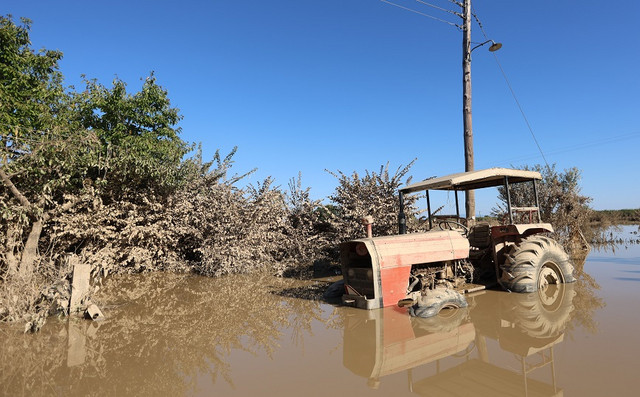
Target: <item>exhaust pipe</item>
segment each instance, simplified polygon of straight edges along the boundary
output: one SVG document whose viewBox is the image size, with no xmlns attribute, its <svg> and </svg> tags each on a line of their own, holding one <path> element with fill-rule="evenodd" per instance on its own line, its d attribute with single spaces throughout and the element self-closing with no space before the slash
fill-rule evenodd
<svg viewBox="0 0 640 397">
<path fill-rule="evenodd" d="M 372 238 L 372 224 L 374 223 L 373 218 L 372 216 L 365 216 L 365 217 L 361 219 L 362 224 L 366 226 L 367 238 Z"/>
</svg>

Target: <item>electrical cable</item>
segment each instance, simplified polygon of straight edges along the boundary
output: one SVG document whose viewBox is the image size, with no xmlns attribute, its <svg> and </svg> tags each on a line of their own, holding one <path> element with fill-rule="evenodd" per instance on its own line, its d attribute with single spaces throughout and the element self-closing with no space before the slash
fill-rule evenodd
<svg viewBox="0 0 640 397">
<path fill-rule="evenodd" d="M 512 87 L 506 74 L 499 61 L 497 56 L 494 51 L 494 58 L 500 70 L 516 103 L 532 136 L 535 143 L 548 169 L 551 169 L 549 165 L 537 139 L 530 124 L 522 107 Z"/>
<path fill-rule="evenodd" d="M 526 115 L 505 72 L 500 63 L 496 53 L 492 52 L 493 56 L 514 99 L 522 115 L 525 122 L 536 145 L 548 169 L 551 169 L 548 163 L 540 145 L 537 139 Z M 479 26 L 486 40 L 490 40 L 484 28 L 472 6 L 472 14 Z"/>
<path fill-rule="evenodd" d="M 453 14 L 454 15 L 461 17 L 463 16 L 461 14 L 448 9 L 443 8 L 427 2 L 422 0 L 414 0 L 417 2 L 433 8 L 438 10 Z"/>
<path fill-rule="evenodd" d="M 455 27 L 459 29 L 463 29 L 462 28 L 461 26 L 446 20 L 427 14 L 421 12 L 401 5 L 392 2 L 387 0 L 380 0 L 380 1 L 397 7 L 417 14 L 442 22 Z"/>
<path fill-rule="evenodd" d="M 547 151 L 548 154 L 560 154 L 577 150 L 580 150 L 596 146 L 600 146 L 621 141 L 640 138 L 640 131 L 637 132 L 629 133 L 583 143 L 575 145 L 561 147 L 553 150 Z M 492 166 L 503 164 L 508 165 L 517 162 L 537 158 L 537 155 L 524 155 L 516 157 L 500 160 L 499 159 L 497 164 L 495 160 L 491 162 Z"/>
</svg>

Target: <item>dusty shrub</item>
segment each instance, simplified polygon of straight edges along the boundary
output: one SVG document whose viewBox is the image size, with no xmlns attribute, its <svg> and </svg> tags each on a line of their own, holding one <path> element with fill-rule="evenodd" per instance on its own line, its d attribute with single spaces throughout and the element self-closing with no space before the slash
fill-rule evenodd
<svg viewBox="0 0 640 397">
<path fill-rule="evenodd" d="M 104 274 L 116 272 L 167 271 L 190 271 L 205 275 L 217 276 L 234 273 L 245 273 L 261 269 L 269 269 L 279 274 L 311 259 L 316 251 L 307 241 L 313 233 L 312 211 L 308 197 L 296 197 L 296 210 L 288 207 L 286 195 L 268 179 L 259 184 L 242 189 L 235 186 L 236 178 L 226 179 L 226 171 L 220 172 L 229 164 L 219 164 L 215 170 L 204 172 L 165 200 L 144 194 L 135 201 L 114 201 L 105 206 L 98 200 L 86 197 L 81 205 L 76 206 L 76 210 L 62 218 L 52 227 L 51 240 L 59 250 L 80 253 L 83 261 Z"/>
<path fill-rule="evenodd" d="M 50 262 L 42 263 L 36 276 L 28 279 L 18 277 L 11 279 L 11 282 L 0 282 L 0 321 L 9 322 L 25 322 L 24 332 L 37 332 L 44 324 L 48 316 L 59 314 L 64 315 L 68 314 L 68 304 L 71 292 L 70 288 L 71 270 L 67 260 L 66 265 L 60 266 Z"/>
<path fill-rule="evenodd" d="M 338 179 L 338 185 L 333 194 L 328 198 L 335 204 L 334 215 L 331 219 L 337 240 L 346 240 L 363 237 L 366 233 L 361 221 L 363 217 L 371 215 L 374 219 L 373 230 L 373 235 L 388 235 L 398 233 L 398 220 L 399 206 L 398 187 L 410 183 L 410 176 L 403 183 L 403 180 L 416 160 L 414 160 L 407 165 L 398 167 L 392 176 L 389 172 L 389 164 L 381 166 L 379 172 L 374 172 L 366 170 L 364 176 L 360 176 L 355 170 L 350 176 L 340 171 L 335 172 L 327 171 Z M 408 230 L 412 230 L 418 227 L 417 217 L 418 213 L 415 204 L 417 199 L 416 195 L 405 196 L 405 209 Z"/>
<path fill-rule="evenodd" d="M 336 232 L 331 223 L 335 217 L 330 207 L 323 205 L 320 200 L 314 200 L 310 198 L 310 187 L 303 188 L 300 173 L 297 179 L 291 179 L 289 183 L 289 189 L 286 195 L 288 208 L 288 219 L 286 232 L 288 237 L 288 243 L 287 256 L 298 263 L 299 267 L 304 268 L 313 263 L 325 263 L 330 261 L 331 252 L 336 242 Z"/>
<path fill-rule="evenodd" d="M 232 273 L 243 273 L 272 266 L 285 257 L 286 241 L 283 237 L 287 213 L 283 195 L 280 191 L 272 186 L 272 181 L 268 179 L 254 187 L 249 188 L 245 191 L 229 184 L 203 178 L 176 195 L 172 200 L 169 216 L 177 227 L 182 248 L 192 252 L 184 252 L 197 273 L 215 276 Z"/>
</svg>

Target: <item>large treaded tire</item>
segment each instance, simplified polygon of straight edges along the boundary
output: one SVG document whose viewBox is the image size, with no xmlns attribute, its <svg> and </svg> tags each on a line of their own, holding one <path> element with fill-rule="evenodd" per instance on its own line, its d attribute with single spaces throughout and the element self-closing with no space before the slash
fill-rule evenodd
<svg viewBox="0 0 640 397">
<path fill-rule="evenodd" d="M 573 274 L 573 268 L 568 256 L 560 244 L 548 237 L 539 235 L 533 235 L 524 239 L 519 243 L 512 246 L 510 251 L 505 257 L 505 262 L 501 267 L 502 271 L 501 282 L 508 289 L 514 292 L 533 292 L 549 284 L 566 283 L 571 283 L 575 281 Z"/>
<path fill-rule="evenodd" d="M 468 306 L 466 299 L 458 292 L 451 289 L 443 288 L 435 288 L 437 289 L 430 290 L 425 294 L 420 296 L 415 304 L 409 308 L 409 315 L 416 317 L 427 318 L 435 316 L 443 309 L 456 308 L 463 308 Z"/>
</svg>

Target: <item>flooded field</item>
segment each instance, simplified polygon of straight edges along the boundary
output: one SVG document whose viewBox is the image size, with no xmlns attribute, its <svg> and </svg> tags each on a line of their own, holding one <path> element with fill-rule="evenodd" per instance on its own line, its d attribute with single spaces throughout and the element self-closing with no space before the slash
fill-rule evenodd
<svg viewBox="0 0 640 397">
<path fill-rule="evenodd" d="M 457 395 L 464 396 L 578 396 L 637 395 L 640 391 L 638 372 L 640 365 L 640 248 L 639 244 L 591 251 L 583 264 L 577 262 L 578 282 L 532 294 L 515 294 L 499 291 L 487 291 L 468 298 L 469 307 L 429 319 L 410 318 L 406 311 L 397 308 L 369 311 L 338 307 L 314 300 L 328 284 L 321 282 L 305 282 L 267 277 L 231 277 L 220 279 L 160 274 L 112 278 L 99 293 L 99 302 L 107 319 L 101 322 L 50 319 L 40 333 L 26 336 L 16 327 L 0 326 L 0 395 L 125 395 L 308 396 L 348 395 L 353 396 Z M 623 235 L 639 230 L 636 225 L 622 228 Z"/>
</svg>

